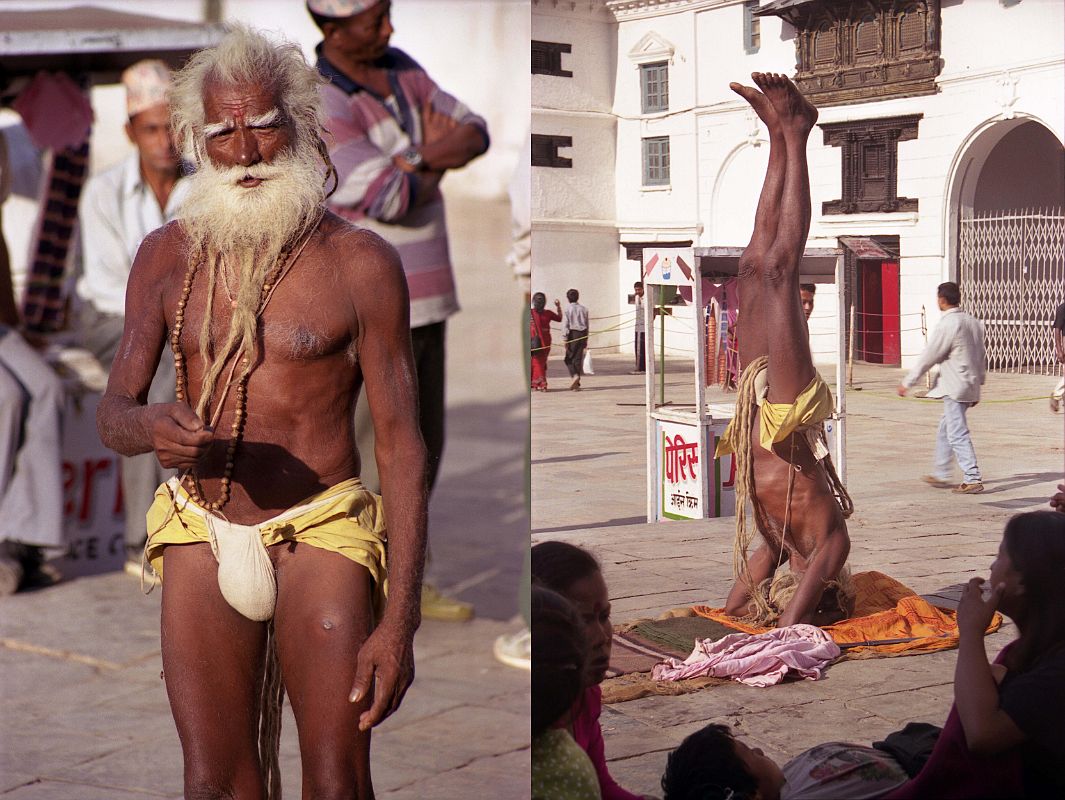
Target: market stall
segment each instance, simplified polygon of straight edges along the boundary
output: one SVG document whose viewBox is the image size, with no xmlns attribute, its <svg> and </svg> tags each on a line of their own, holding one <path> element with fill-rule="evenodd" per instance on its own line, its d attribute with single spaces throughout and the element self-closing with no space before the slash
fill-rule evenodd
<svg viewBox="0 0 1065 800">
<path fill-rule="evenodd" d="M 643 254 L 643 280 L 648 299 L 644 306 L 647 354 L 646 391 L 647 448 L 647 517 L 649 522 L 671 519 L 700 519 L 735 514 L 735 465 L 732 455 L 714 459 L 715 444 L 734 414 L 734 400 L 725 392 L 708 393 L 707 369 L 726 355 L 729 312 L 735 317 L 739 257 L 744 249 L 737 247 L 644 248 Z M 844 385 L 845 353 L 845 318 L 843 250 L 834 248 L 808 248 L 804 251 L 800 283 L 835 284 L 838 295 L 838 345 L 836 349 L 835 412 L 825 423 L 831 455 L 841 480 L 846 483 L 845 393 L 838 388 Z M 693 378 L 691 403 L 666 403 L 664 388 L 664 358 L 651 357 L 664 351 L 666 330 L 664 308 L 667 294 L 678 295 L 694 315 Z"/>
</svg>

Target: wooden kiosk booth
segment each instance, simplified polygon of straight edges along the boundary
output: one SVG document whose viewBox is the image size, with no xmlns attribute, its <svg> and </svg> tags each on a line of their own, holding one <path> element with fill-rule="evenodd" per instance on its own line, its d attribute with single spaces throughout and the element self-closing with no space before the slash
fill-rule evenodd
<svg viewBox="0 0 1065 800">
<path fill-rule="evenodd" d="M 643 249 L 644 312 L 646 339 L 647 520 L 651 522 L 673 519 L 704 519 L 735 514 L 735 463 L 732 455 L 714 459 L 715 445 L 734 415 L 735 395 L 708 396 L 707 354 L 715 356 L 725 345 L 720 334 L 709 341 L 706 319 L 713 319 L 712 329 L 721 332 L 729 300 L 735 308 L 736 284 L 739 260 L 743 247 L 653 248 Z M 838 295 L 838 319 L 834 414 L 825 423 L 831 454 L 841 481 L 846 482 L 845 376 L 845 319 L 843 250 L 836 248 L 808 248 L 804 251 L 800 283 L 835 284 Z M 666 293 L 679 293 L 694 313 L 694 382 L 690 403 L 664 403 L 664 340 L 666 331 L 664 300 Z M 655 395 L 662 378 L 662 393 Z M 661 363 L 655 356 L 662 352 Z"/>
</svg>

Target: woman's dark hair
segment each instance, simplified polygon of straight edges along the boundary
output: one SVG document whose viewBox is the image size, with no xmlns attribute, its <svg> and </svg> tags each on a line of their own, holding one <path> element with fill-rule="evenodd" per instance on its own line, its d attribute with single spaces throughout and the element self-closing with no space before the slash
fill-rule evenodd
<svg viewBox="0 0 1065 800">
<path fill-rule="evenodd" d="M 546 305 L 546 295 L 542 292 L 537 292 L 532 295 L 531 299 L 534 306 L 538 306 L 542 307 Z"/>
<path fill-rule="evenodd" d="M 1013 569 L 1020 573 L 1024 589 L 1024 613 L 1021 637 L 1009 657 L 1009 665 L 1012 670 L 1023 671 L 1033 666 L 1039 658 L 1054 648 L 1065 644 L 1065 514 L 1055 511 L 1035 511 L 1016 515 L 1009 520 L 1004 531 L 1005 546 Z"/>
<path fill-rule="evenodd" d="M 720 724 L 711 724 L 690 735 L 668 756 L 666 769 L 661 782 L 665 800 L 753 800 L 758 790 L 758 783 L 736 752 L 734 739 L 728 727 Z"/>
<path fill-rule="evenodd" d="M 531 732 L 534 739 L 557 722 L 575 703 L 584 685 L 585 662 L 587 654 L 582 625 L 573 606 L 561 595 L 544 587 L 533 585 L 531 592 L 532 675 Z"/>
<path fill-rule="evenodd" d="M 565 595 L 574 583 L 601 570 L 600 565 L 590 553 L 576 546 L 558 541 L 546 541 L 533 546 L 531 550 L 531 569 L 533 582 Z"/>
</svg>

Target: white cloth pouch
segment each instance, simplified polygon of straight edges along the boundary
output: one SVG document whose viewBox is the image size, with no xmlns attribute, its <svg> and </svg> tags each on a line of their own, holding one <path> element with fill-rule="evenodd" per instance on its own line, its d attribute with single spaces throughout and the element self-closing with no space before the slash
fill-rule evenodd
<svg viewBox="0 0 1065 800">
<path fill-rule="evenodd" d="M 258 526 L 238 525 L 207 515 L 207 523 L 211 534 L 214 554 L 218 563 L 218 581 L 221 592 L 226 601 L 242 615 L 254 621 L 267 621 L 273 616 L 276 602 L 277 589 L 274 568 L 263 542 Z"/>
</svg>

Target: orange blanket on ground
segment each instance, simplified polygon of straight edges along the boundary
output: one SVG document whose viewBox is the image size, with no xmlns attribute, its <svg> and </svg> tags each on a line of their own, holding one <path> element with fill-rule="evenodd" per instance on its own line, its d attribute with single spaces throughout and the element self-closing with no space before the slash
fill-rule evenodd
<svg viewBox="0 0 1065 800">
<path fill-rule="evenodd" d="M 844 651 L 843 658 L 857 659 L 899 654 L 919 654 L 954 648 L 958 646 L 958 630 L 955 611 L 935 606 L 898 581 L 880 572 L 871 571 L 854 574 L 852 578 L 855 590 L 855 611 L 851 618 L 823 628 Z M 769 628 L 750 625 L 726 614 L 722 608 L 695 606 L 691 609 L 695 614 L 717 621 L 741 632 L 762 633 Z M 1002 616 L 996 612 L 986 632 L 995 632 L 1002 623 Z"/>
</svg>

